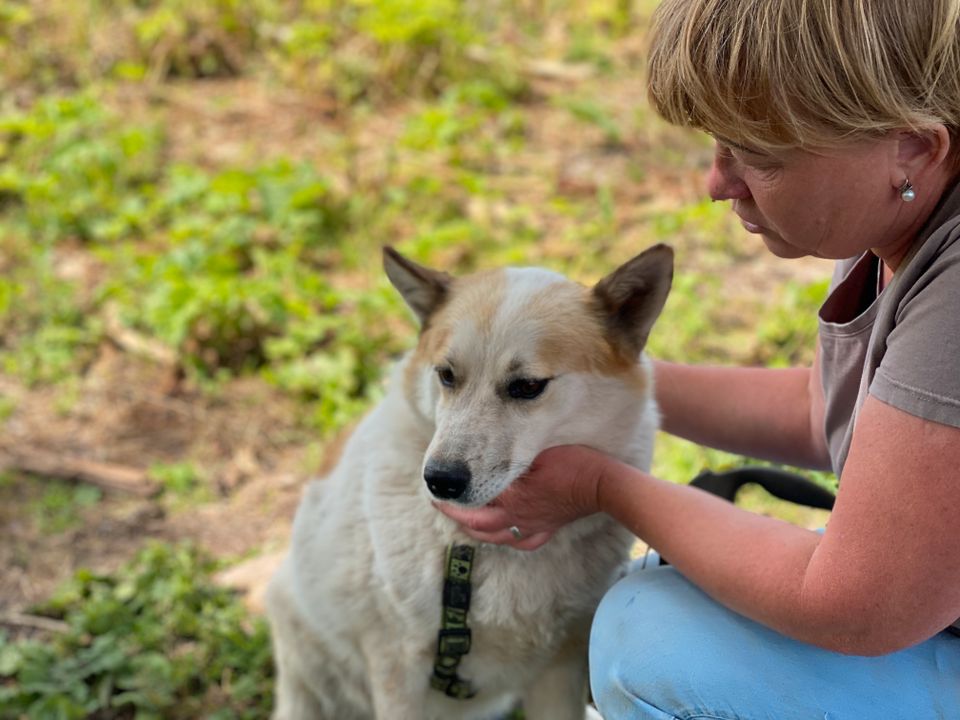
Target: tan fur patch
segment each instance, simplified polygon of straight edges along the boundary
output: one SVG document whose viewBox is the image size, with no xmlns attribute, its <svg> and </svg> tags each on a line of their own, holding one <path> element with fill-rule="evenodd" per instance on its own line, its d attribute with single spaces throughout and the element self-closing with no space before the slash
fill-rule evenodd
<svg viewBox="0 0 960 720">
<path fill-rule="evenodd" d="M 419 362 L 435 362 L 443 354 L 455 326 L 467 319 L 475 326 L 480 334 L 487 335 L 492 331 L 494 319 L 505 298 L 507 287 L 506 274 L 501 270 L 493 270 L 455 279 L 450 289 L 450 300 L 431 318 L 429 326 L 421 335 L 415 355 Z"/>
<path fill-rule="evenodd" d="M 439 350 L 446 346 L 451 331 L 449 326 L 439 323 L 431 322 L 430 326 L 422 332 L 417 346 L 410 361 L 404 370 L 404 376 L 403 380 L 405 395 L 411 399 L 415 397 L 420 374 L 425 368 L 433 364 L 434 360 L 439 354 Z M 437 314 L 443 314 L 442 310 Z"/>
<path fill-rule="evenodd" d="M 507 295 L 508 288 L 507 273 L 503 270 L 493 270 L 478 273 L 457 280 L 452 290 L 455 295 L 455 301 L 450 304 L 451 316 L 446 319 L 451 323 L 457 322 L 459 314 L 467 314 L 482 334 L 488 334 L 492 329 L 494 320 Z"/>
<path fill-rule="evenodd" d="M 556 366 L 555 374 L 563 371 L 586 372 L 621 377 L 642 393 L 646 387 L 645 375 L 639 369 L 636 359 L 627 357 L 607 340 L 601 319 L 593 308 L 591 290 L 571 282 L 548 287 L 536 294 L 527 306 L 529 312 L 543 319 L 547 330 L 541 338 L 538 353 L 548 365 Z"/>
</svg>

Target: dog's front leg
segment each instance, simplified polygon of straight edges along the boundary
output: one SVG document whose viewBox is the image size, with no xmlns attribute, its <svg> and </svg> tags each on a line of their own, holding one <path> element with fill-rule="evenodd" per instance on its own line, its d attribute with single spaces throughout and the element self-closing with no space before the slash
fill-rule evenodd
<svg viewBox="0 0 960 720">
<path fill-rule="evenodd" d="M 424 699 L 427 689 L 428 679 L 424 673 L 419 673 L 415 671 L 421 664 L 405 653 L 395 641 L 380 637 L 363 642 L 363 649 L 369 671 L 370 692 L 376 720 L 424 720 Z"/>
<path fill-rule="evenodd" d="M 586 639 L 569 642 L 562 653 L 558 655 L 537 680 L 524 694 L 522 701 L 526 720 L 591 720 L 594 716 L 590 715 L 587 706 L 588 675 Z"/>
<path fill-rule="evenodd" d="M 337 720 L 332 706 L 325 709 L 315 691 L 323 692 L 332 685 L 326 677 L 317 677 L 311 666 L 311 661 L 316 662 L 316 656 L 311 654 L 311 650 L 316 651 L 308 639 L 309 631 L 290 594 L 291 580 L 291 566 L 288 560 L 282 565 L 269 584 L 265 599 L 271 630 L 272 646 L 276 665 L 275 708 L 270 720 Z"/>
<path fill-rule="evenodd" d="M 278 675 L 276 687 L 276 705 L 270 720 L 323 720 L 328 717 L 333 720 L 333 715 L 326 715 L 319 702 L 307 686 L 288 669 L 281 666 Z"/>
</svg>

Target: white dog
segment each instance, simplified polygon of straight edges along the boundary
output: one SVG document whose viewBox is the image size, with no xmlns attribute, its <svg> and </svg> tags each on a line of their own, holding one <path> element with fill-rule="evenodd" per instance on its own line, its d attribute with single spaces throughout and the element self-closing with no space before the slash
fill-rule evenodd
<svg viewBox="0 0 960 720">
<path fill-rule="evenodd" d="M 609 453 L 638 468 L 649 469 L 657 421 L 649 364 L 641 352 L 667 297 L 672 275 L 672 251 L 663 245 L 650 248 L 589 289 L 542 269 L 505 269 L 456 278 L 417 265 L 388 248 L 383 255 L 386 273 L 423 324 L 417 348 L 397 364 L 387 396 L 357 428 L 331 476 L 308 485 L 296 515 L 290 552 L 270 584 L 267 600 L 278 672 L 275 719 L 289 720 L 489 720 L 502 717 L 520 702 L 528 720 L 577 720 L 597 716 L 586 707 L 588 633 L 595 608 L 626 562 L 634 536 L 602 513 L 571 523 L 535 552 L 475 543 L 432 505 L 437 499 L 476 507 L 490 502 L 522 474 L 542 449 L 563 444 L 582 444 Z"/>
</svg>

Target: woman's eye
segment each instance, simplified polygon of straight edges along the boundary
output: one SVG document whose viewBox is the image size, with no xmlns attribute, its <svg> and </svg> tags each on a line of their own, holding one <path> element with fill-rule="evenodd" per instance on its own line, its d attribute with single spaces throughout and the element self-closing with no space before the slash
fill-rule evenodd
<svg viewBox="0 0 960 720">
<path fill-rule="evenodd" d="M 761 169 L 765 169 L 777 166 L 778 162 L 776 157 L 767 153 L 746 149 L 735 149 L 733 152 L 737 160 L 744 165 L 755 168 Z"/>
<path fill-rule="evenodd" d="M 755 149 L 717 140 L 716 143 L 716 149 L 719 157 L 723 159 L 730 159 L 747 166 L 759 168 L 766 168 L 777 164 L 778 160 L 774 155 L 759 149 Z"/>
<path fill-rule="evenodd" d="M 531 400 L 541 395 L 549 383 L 549 379 L 519 379 L 513 381 L 508 385 L 507 390 L 509 396 L 514 399 Z"/>
<path fill-rule="evenodd" d="M 444 387 L 451 388 L 455 385 L 455 381 L 456 379 L 452 370 L 448 367 L 439 367 L 437 370 L 437 374 L 440 382 Z"/>
</svg>

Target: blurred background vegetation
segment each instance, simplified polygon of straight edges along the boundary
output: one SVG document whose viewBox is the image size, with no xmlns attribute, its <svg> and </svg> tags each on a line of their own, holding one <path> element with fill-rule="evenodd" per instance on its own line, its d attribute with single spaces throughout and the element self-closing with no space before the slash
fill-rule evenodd
<svg viewBox="0 0 960 720">
<path fill-rule="evenodd" d="M 665 242 L 676 248 L 678 273 L 668 305 L 650 341 L 652 355 L 681 361 L 786 365 L 811 361 L 817 308 L 830 270 L 818 261 L 777 262 L 702 190 L 712 150 L 706 137 L 666 126 L 649 111 L 643 92 L 645 36 L 653 0 L 0 0 L 0 566 L 0 718 L 264 718 L 270 703 L 269 650 L 263 625 L 213 580 L 222 566 L 281 549 L 302 481 L 323 470 L 342 434 L 381 393 L 384 369 L 415 339 L 415 325 L 380 271 L 380 247 L 389 243 L 422 262 L 457 272 L 508 264 L 544 264 L 588 284 L 652 243 Z M 745 461 L 661 437 L 654 469 L 660 476 L 684 483 L 705 467 L 722 468 Z M 815 527 L 824 517 L 784 507 L 756 491 L 746 501 L 752 508 Z"/>
</svg>

